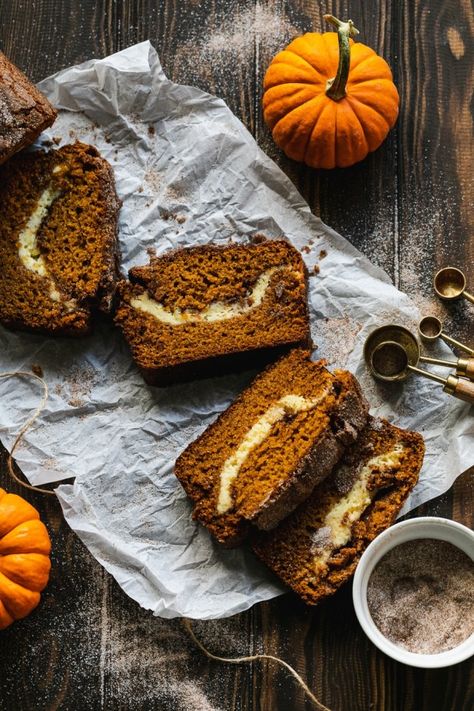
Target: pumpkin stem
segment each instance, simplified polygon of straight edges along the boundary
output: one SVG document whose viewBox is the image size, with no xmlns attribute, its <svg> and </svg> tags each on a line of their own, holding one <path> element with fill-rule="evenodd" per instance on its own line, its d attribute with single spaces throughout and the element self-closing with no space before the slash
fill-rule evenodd
<svg viewBox="0 0 474 711">
<path fill-rule="evenodd" d="M 335 17 L 327 14 L 323 18 L 337 29 L 339 49 L 339 63 L 337 73 L 335 77 L 327 81 L 326 88 L 326 95 L 336 101 L 342 99 L 346 93 L 346 84 L 348 79 L 350 66 L 350 37 L 354 37 L 360 32 L 355 28 L 352 19 L 345 22 L 341 21 Z"/>
</svg>

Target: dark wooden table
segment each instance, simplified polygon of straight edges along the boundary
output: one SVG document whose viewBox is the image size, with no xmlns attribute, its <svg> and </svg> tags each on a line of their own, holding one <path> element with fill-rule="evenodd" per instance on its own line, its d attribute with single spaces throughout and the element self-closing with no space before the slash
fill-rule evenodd
<svg viewBox="0 0 474 711">
<path fill-rule="evenodd" d="M 396 285 L 414 297 L 425 312 L 435 312 L 445 320 L 447 330 L 465 339 L 473 338 L 473 307 L 464 303 L 446 309 L 432 299 L 431 278 L 437 267 L 450 263 L 463 267 L 474 286 L 473 197 L 472 171 L 473 145 L 471 105 L 474 14 L 470 0 L 354 0 L 350 2 L 308 0 L 83 0 L 8 0 L 0 4 L 0 46 L 35 82 L 61 68 L 94 57 L 101 57 L 148 38 L 158 48 L 165 71 L 174 80 L 199 86 L 224 98 L 268 153 L 294 181 L 315 212 L 389 273 Z M 233 667 L 208 661 L 190 644 L 179 622 L 154 618 L 127 597 L 68 528 L 55 501 L 27 494 L 43 515 L 53 538 L 53 568 L 51 580 L 38 611 L 0 634 L 0 710 L 17 711 L 120 709 L 174 711 L 298 711 L 313 708 L 286 673 L 267 663 Z M 344 171 L 316 172 L 286 160 L 275 148 L 262 121 L 260 106 L 262 76 L 271 56 L 291 38 L 307 30 L 321 31 L 324 11 L 351 17 L 361 32 L 360 38 L 389 60 L 401 97 L 401 119 L 381 149 L 361 164 Z M 350 585 L 313 611 L 287 595 L 226 621 L 195 624 L 198 634 L 216 654 L 239 655 L 262 651 L 283 657 L 303 674 L 319 698 L 334 711 L 463 711 L 474 708 L 472 663 L 437 671 L 414 670 L 391 661 L 369 643 L 354 618 Z M 474 507 L 472 475 L 464 474 L 450 492 L 413 513 L 452 517 L 471 526 Z M 0 483 L 16 492 L 17 488 L 2 473 Z"/>
</svg>

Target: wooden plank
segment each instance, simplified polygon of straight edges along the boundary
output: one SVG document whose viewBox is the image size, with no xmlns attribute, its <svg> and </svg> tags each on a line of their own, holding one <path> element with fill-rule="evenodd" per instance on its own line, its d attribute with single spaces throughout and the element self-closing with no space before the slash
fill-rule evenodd
<svg viewBox="0 0 474 711">
<path fill-rule="evenodd" d="M 447 331 L 468 342 L 474 340 L 473 307 L 466 302 L 444 305 L 433 296 L 432 277 L 438 269 L 449 264 L 463 268 L 468 274 L 468 282 L 474 286 L 474 253 L 473 226 L 474 183 L 472 177 L 472 159 L 474 144 L 470 103 L 473 89 L 473 66 L 472 53 L 474 14 L 472 3 L 467 0 L 439 0 L 434 3 L 429 0 L 406 0 L 396 4 L 400 29 L 399 55 L 399 85 L 403 110 L 400 117 L 398 139 L 398 221 L 400 237 L 400 287 L 416 299 L 426 313 L 433 313 L 445 321 Z"/>
</svg>

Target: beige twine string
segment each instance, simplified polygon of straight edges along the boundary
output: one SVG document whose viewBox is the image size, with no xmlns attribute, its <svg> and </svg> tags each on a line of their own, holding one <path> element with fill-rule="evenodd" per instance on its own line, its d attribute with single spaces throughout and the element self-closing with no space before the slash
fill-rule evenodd
<svg viewBox="0 0 474 711">
<path fill-rule="evenodd" d="M 28 371 L 13 371 L 0 373 L 0 378 L 15 377 L 25 377 L 33 379 L 40 382 L 43 388 L 43 396 L 37 408 L 28 420 L 24 423 L 15 439 L 7 460 L 7 466 L 10 476 L 21 486 L 30 490 L 54 496 L 54 492 L 49 490 L 31 485 L 21 480 L 16 474 L 13 467 L 13 455 L 27 430 L 32 426 L 43 410 L 46 404 L 48 397 L 48 387 L 46 381 L 40 376 Z"/>
<path fill-rule="evenodd" d="M 275 656 L 264 654 L 260 654 L 242 657 L 230 658 L 221 657 L 213 654 L 206 649 L 203 644 L 199 641 L 194 632 L 191 625 L 191 621 L 187 618 L 182 618 L 182 623 L 192 640 L 201 651 L 210 659 L 216 661 L 232 664 L 237 664 L 247 663 L 259 660 L 270 660 L 285 667 L 294 678 L 309 698 L 320 711 L 331 711 L 327 707 L 318 700 L 311 691 L 303 679 L 296 671 L 296 670 L 283 660 Z"/>
</svg>

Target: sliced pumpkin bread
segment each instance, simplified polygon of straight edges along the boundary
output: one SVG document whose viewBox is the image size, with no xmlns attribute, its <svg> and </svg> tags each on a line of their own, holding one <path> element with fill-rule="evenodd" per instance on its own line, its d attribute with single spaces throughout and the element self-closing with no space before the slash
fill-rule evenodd
<svg viewBox="0 0 474 711">
<path fill-rule="evenodd" d="M 117 197 L 112 169 L 94 147 L 77 142 L 59 149 L 17 155 L 0 168 L 0 201 L 2 216 L 0 223 L 0 321 L 9 328 L 33 330 L 55 334 L 81 335 L 89 331 L 94 310 L 109 311 L 118 274 L 117 222 L 120 203 Z"/>
<path fill-rule="evenodd" d="M 351 578 L 362 554 L 372 540 L 392 523 L 418 479 L 424 456 L 424 443 L 421 434 L 400 429 L 383 420 L 371 420 L 357 441 L 346 453 L 334 472 L 313 490 L 312 495 L 274 530 L 267 533 L 257 533 L 251 543 L 257 556 L 307 603 L 314 605 L 333 593 Z"/>
<path fill-rule="evenodd" d="M 248 534 L 251 525 L 266 530 L 273 528 L 311 493 L 316 484 L 326 477 L 343 454 L 345 447 L 354 441 L 366 423 L 368 406 L 354 377 L 346 371 L 329 372 L 322 361 L 311 362 L 309 350 L 294 349 L 258 376 L 225 412 L 196 440 L 187 447 L 176 462 L 175 473 L 193 503 L 195 518 L 208 528 L 218 541 L 228 546 L 238 545 Z"/>
<path fill-rule="evenodd" d="M 149 384 L 164 385 L 244 368 L 254 368 L 264 364 L 295 345 L 308 345 L 310 337 L 307 306 L 307 290 L 305 266 L 299 252 L 284 240 L 269 240 L 258 244 L 232 244 L 225 246 L 208 245 L 176 250 L 151 259 L 148 265 L 131 269 L 128 281 L 122 281 L 117 289 L 121 299 L 115 317 L 130 346 L 133 357 Z"/>
</svg>

